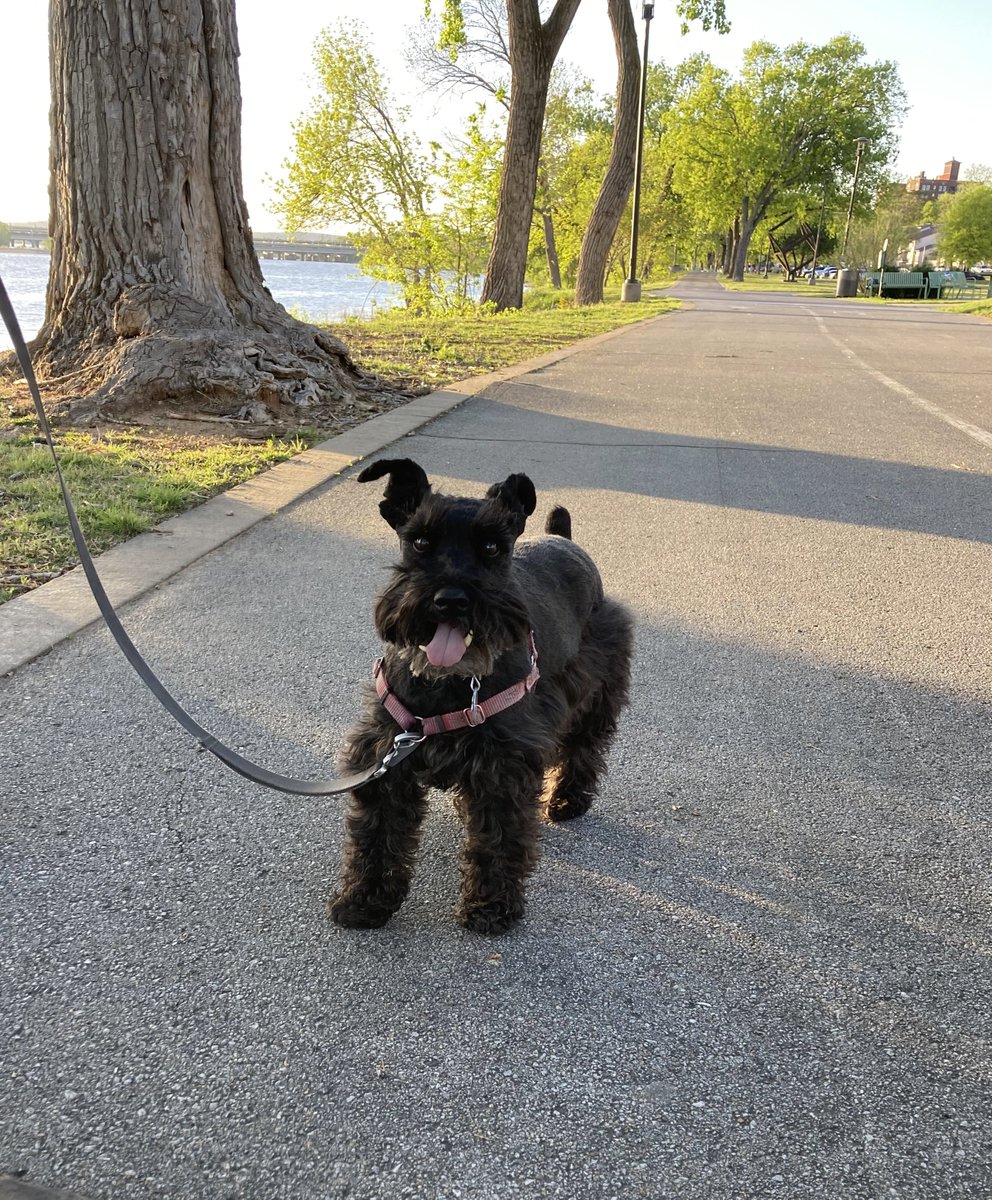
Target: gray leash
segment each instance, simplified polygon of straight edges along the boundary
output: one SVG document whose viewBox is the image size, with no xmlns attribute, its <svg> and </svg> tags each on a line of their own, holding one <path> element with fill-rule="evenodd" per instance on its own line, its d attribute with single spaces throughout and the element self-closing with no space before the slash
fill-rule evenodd
<svg viewBox="0 0 992 1200">
<path fill-rule="evenodd" d="M 52 455 L 73 538 L 84 573 L 103 619 L 118 645 L 137 674 L 170 715 L 208 751 L 235 772 L 263 786 L 290 794 L 306 796 L 330 796 L 350 791 L 383 775 L 385 771 L 403 761 L 423 740 L 423 734 L 401 732 L 395 737 L 393 747 L 379 763 L 365 771 L 329 780 L 311 780 L 288 777 L 257 765 L 223 744 L 190 716 L 159 680 L 125 631 L 107 595 L 85 541 L 61 468 L 29 354 L 2 279 L 0 279 L 0 313 L 10 335 L 18 361 L 32 395 L 39 422 Z"/>
</svg>

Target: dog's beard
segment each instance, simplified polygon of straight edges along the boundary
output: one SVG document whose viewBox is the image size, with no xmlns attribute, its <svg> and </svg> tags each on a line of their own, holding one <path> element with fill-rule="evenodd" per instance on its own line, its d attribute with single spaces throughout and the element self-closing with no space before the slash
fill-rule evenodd
<svg viewBox="0 0 992 1200">
<path fill-rule="evenodd" d="M 497 658 L 491 652 L 473 644 L 457 662 L 449 666 L 432 664 L 424 650 L 420 647 L 402 646 L 397 648 L 398 655 L 407 665 L 412 675 L 431 681 L 451 677 L 461 677 L 468 678 L 475 676 L 482 678 L 492 673 Z"/>
<path fill-rule="evenodd" d="M 396 574 L 379 598 L 375 613 L 376 627 L 383 640 L 395 646 L 413 674 L 430 679 L 448 676 L 483 676 L 491 674 L 499 657 L 513 647 L 527 644 L 530 628 L 527 610 L 513 588 L 491 592 L 484 601 L 477 596 L 471 597 L 468 614 L 463 622 L 445 621 L 439 618 L 433 604 L 436 583 L 430 580 L 429 593 L 419 594 L 408 570 L 399 567 Z"/>
</svg>

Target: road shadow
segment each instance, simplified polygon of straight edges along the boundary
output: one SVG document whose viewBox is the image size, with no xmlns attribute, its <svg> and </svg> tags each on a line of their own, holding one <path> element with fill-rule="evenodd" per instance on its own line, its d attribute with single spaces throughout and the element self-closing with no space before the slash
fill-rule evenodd
<svg viewBox="0 0 992 1200">
<path fill-rule="evenodd" d="M 992 541 L 992 476 L 961 469 L 933 467 L 774 445 L 693 437 L 527 411 L 561 399 L 561 393 L 531 382 L 526 391 L 534 398 L 523 408 L 516 390 L 512 405 L 501 402 L 499 388 L 472 401 L 470 414 L 457 411 L 416 434 L 432 448 L 483 445 L 489 461 L 495 443 L 505 447 L 503 455 L 508 470 L 521 470 L 519 446 L 525 451 L 528 467 L 543 488 L 582 488 L 622 492 L 656 498 L 874 528 L 893 529 L 985 543 Z M 473 471 L 473 454 L 457 455 L 457 476 L 487 485 L 493 481 Z M 470 422 L 472 434 L 459 433 Z"/>
</svg>

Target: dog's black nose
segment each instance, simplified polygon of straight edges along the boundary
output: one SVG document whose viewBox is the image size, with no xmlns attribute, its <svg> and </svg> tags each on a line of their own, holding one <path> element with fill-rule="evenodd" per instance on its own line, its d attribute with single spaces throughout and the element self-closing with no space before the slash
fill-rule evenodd
<svg viewBox="0 0 992 1200">
<path fill-rule="evenodd" d="M 467 614 L 469 602 L 467 594 L 459 588 L 442 588 L 437 591 L 433 597 L 434 605 L 439 614 L 450 619 L 463 617 Z"/>
</svg>

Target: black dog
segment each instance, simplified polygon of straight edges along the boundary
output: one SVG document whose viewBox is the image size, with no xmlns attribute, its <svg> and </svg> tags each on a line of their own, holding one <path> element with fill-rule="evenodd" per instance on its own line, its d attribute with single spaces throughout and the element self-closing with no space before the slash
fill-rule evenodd
<svg viewBox="0 0 992 1200">
<path fill-rule="evenodd" d="M 385 757 L 401 727 L 429 735 L 404 761 L 353 793 L 347 821 L 346 861 L 339 891 L 328 906 L 332 920 L 346 927 L 379 927 L 399 908 L 407 895 L 428 786 L 452 790 L 467 835 L 463 855 L 459 921 L 474 932 L 495 934 L 505 931 L 524 914 L 524 881 L 537 862 L 540 807 L 549 771 L 546 812 L 553 822 L 581 816 L 591 805 L 628 691 L 633 623 L 625 609 L 604 595 L 599 572 L 587 554 L 572 542 L 568 510 L 556 507 L 548 517 L 546 537 L 515 545 L 537 503 L 534 484 L 520 473 L 492 486 L 482 500 L 434 495 L 424 469 L 409 459 L 377 461 L 358 475 L 360 483 L 389 475 L 380 511 L 399 536 L 403 555 L 375 608 L 376 627 L 387 647 L 362 717 L 351 733 L 339 764 L 347 771 L 363 771 Z"/>
</svg>

